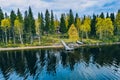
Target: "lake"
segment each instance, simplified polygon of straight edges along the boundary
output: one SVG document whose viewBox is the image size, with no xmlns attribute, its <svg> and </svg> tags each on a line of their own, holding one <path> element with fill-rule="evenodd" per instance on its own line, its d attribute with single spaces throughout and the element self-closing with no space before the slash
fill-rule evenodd
<svg viewBox="0 0 120 80">
<path fill-rule="evenodd" d="M 120 45 L 111 45 L 113 46 L 108 46 L 90 47 L 81 47 L 73 51 L 69 52 L 62 49 L 41 49 L 27 50 L 9 51 L 1 51 L 0 54 L 0 80 L 120 80 Z"/>
</svg>

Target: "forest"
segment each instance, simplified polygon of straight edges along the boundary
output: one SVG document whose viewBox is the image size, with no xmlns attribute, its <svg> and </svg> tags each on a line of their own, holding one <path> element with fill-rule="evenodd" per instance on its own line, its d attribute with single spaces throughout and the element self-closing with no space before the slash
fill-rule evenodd
<svg viewBox="0 0 120 80">
<path fill-rule="evenodd" d="M 50 45 L 54 43 L 59 43 L 60 38 L 61 39 L 65 39 L 67 41 L 74 41 L 78 40 L 86 42 L 119 42 L 120 40 L 120 10 L 117 11 L 119 12 L 113 13 L 108 13 L 106 14 L 102 12 L 99 14 L 93 14 L 93 16 L 85 15 L 81 17 L 78 15 L 83 13 L 76 13 L 74 16 L 74 12 L 70 9 L 68 13 L 62 13 L 59 19 L 58 18 L 54 13 L 52 9 L 50 12 L 47 8 L 44 15 L 42 12 L 39 12 L 37 18 L 34 18 L 34 15 L 30 6 L 29 9 L 24 12 L 24 14 L 22 14 L 19 8 L 15 14 L 15 11 L 13 10 L 12 9 L 9 16 L 7 13 L 3 12 L 2 8 L 0 8 L 0 47 L 7 47 L 26 46 L 31 46 L 36 45 L 34 46 L 41 45 Z"/>
</svg>

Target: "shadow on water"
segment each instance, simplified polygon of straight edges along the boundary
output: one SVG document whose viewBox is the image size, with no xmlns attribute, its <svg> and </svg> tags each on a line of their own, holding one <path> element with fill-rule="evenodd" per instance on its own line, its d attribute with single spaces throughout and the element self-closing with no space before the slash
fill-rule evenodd
<svg viewBox="0 0 120 80">
<path fill-rule="evenodd" d="M 91 47 L 82 47 L 75 50 L 71 52 L 67 52 L 63 50 L 59 49 L 56 50 L 52 49 L 44 49 L 30 50 L 12 51 L 4 51 L 0 52 L 0 80 L 42 80 L 84 80 L 119 80 L 120 78 L 120 47 L 119 45 L 115 45 L 113 46 L 109 46 Z"/>
</svg>

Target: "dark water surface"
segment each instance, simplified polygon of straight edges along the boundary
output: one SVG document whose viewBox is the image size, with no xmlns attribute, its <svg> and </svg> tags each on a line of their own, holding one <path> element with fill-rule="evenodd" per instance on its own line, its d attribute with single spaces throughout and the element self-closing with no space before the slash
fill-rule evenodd
<svg viewBox="0 0 120 80">
<path fill-rule="evenodd" d="M 0 80 L 120 80 L 120 45 L 112 45 L 114 46 L 110 46 L 92 47 L 82 47 L 71 52 L 67 52 L 61 49 L 44 49 L 30 50 L 12 51 L 4 51 L 0 52 Z"/>
</svg>

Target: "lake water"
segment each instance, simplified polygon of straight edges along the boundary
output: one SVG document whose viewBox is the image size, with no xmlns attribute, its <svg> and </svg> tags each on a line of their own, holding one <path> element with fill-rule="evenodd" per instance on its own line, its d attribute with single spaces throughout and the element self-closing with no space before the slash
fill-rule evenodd
<svg viewBox="0 0 120 80">
<path fill-rule="evenodd" d="M 79 48 L 74 51 L 70 52 L 65 51 L 62 49 L 42 49 L 30 50 L 12 51 L 1 51 L 0 54 L 0 80 L 120 80 L 120 45 L 112 45 L 114 46 L 110 46 L 92 47 L 83 47 Z"/>
</svg>

